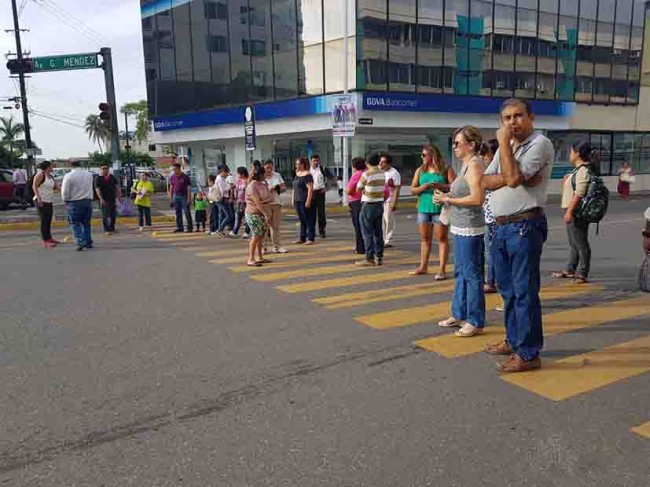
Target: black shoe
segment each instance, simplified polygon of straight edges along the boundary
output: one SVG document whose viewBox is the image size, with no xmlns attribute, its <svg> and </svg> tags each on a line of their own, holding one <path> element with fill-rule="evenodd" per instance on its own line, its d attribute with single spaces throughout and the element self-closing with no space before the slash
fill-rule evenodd
<svg viewBox="0 0 650 487">
<path fill-rule="evenodd" d="M 191 227 L 190 226 L 187 230 L 187 233 L 191 233 L 193 232 L 193 228 Z"/>
<path fill-rule="evenodd" d="M 392 248 L 395 246 L 392 244 L 386 244 L 385 243 L 384 248 Z"/>
<path fill-rule="evenodd" d="M 82 245 L 78 245 L 76 248 L 76 251 L 83 251 L 86 247 Z"/>
<path fill-rule="evenodd" d="M 85 244 L 85 248 L 89 249 L 93 249 L 94 247 L 93 243 L 91 243 L 86 245 Z"/>
<path fill-rule="evenodd" d="M 174 230 L 173 233 L 183 233 L 183 229 L 178 229 L 178 228 Z"/>
<path fill-rule="evenodd" d="M 376 260 L 375 258 L 375 262 L 376 266 L 382 266 L 383 264 L 383 258 L 377 258 Z"/>
<path fill-rule="evenodd" d="M 325 233 L 321 233 L 320 236 L 321 237 L 319 238 L 326 239 L 326 235 Z"/>
</svg>

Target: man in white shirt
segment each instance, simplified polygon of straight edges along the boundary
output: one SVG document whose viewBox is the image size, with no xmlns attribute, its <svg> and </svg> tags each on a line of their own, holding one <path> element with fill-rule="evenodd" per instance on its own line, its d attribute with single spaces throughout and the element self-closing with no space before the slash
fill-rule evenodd
<svg viewBox="0 0 650 487">
<path fill-rule="evenodd" d="M 92 205 L 93 195 L 93 175 L 88 171 L 81 169 L 79 161 L 71 161 L 72 171 L 65 175 L 62 184 L 61 192 L 62 198 L 67 206 L 68 219 L 70 223 L 72 232 L 77 244 L 77 251 L 93 248 L 93 241 L 91 235 Z"/>
<path fill-rule="evenodd" d="M 269 159 L 264 162 L 264 169 L 265 179 L 269 189 L 271 200 L 268 206 L 269 213 L 268 214 L 271 241 L 273 251 L 277 253 L 287 253 L 287 250 L 281 246 L 281 238 L 282 208 L 280 198 L 280 194 L 286 190 L 286 185 L 281 175 L 274 171 L 274 165 L 273 160 Z"/>
<path fill-rule="evenodd" d="M 21 169 L 16 169 L 13 173 L 12 177 L 14 188 L 14 193 L 13 195 L 15 200 L 20 203 L 24 203 L 26 196 L 26 190 L 27 178 L 25 172 Z"/>
<path fill-rule="evenodd" d="M 384 203 L 383 224 L 384 247 L 389 248 L 393 247 L 393 239 L 395 228 L 395 220 L 394 215 L 399 197 L 401 185 L 401 178 L 400 174 L 392 165 L 392 159 L 388 153 L 381 153 L 380 169 L 385 172 L 386 187 L 388 191 L 388 197 Z"/>
<path fill-rule="evenodd" d="M 321 238 L 326 238 L 326 190 L 326 179 L 321 164 L 319 155 L 314 154 L 311 159 L 311 166 L 310 173 L 314 181 L 313 186 L 313 201 L 312 203 L 315 207 L 317 217 L 319 232 Z"/>
<path fill-rule="evenodd" d="M 217 202 L 217 206 L 219 213 L 219 226 L 217 230 L 217 234 L 222 237 L 226 235 L 225 231 L 226 227 L 232 229 L 234 225 L 234 216 L 233 207 L 231 202 L 232 186 L 229 184 L 228 179 L 230 171 L 226 164 L 218 166 L 218 174 L 215 182 L 221 194 L 221 200 Z"/>
</svg>

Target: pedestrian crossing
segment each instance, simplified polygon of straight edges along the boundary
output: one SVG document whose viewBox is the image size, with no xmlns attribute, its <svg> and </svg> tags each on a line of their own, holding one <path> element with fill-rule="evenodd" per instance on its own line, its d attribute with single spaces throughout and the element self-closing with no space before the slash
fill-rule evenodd
<svg viewBox="0 0 650 487">
<path fill-rule="evenodd" d="M 235 275 L 254 282 L 268 284 L 282 294 L 304 295 L 316 306 L 335 312 L 348 313 L 355 322 L 378 331 L 408 329 L 417 334 L 420 327 L 424 335 L 412 342 L 413 346 L 447 360 L 465 360 L 482 352 L 486 344 L 504 339 L 503 315 L 496 322 L 494 313 L 488 313 L 488 322 L 484 334 L 464 340 L 436 326 L 436 322 L 449 317 L 454 284 L 453 278 L 440 282 L 434 281 L 433 275 L 415 276 L 409 274 L 417 265 L 419 258 L 415 250 L 387 249 L 383 267 L 361 268 L 353 263 L 361 257 L 353 255 L 353 242 L 347 238 L 318 239 L 315 246 L 287 246 L 291 253 L 266 255 L 273 262 L 260 268 L 246 266 L 247 242 L 195 234 L 164 234 L 151 235 L 160 242 L 170 243 L 180 250 L 194 251 L 195 255 L 214 265 L 223 266 Z M 524 374 L 502 375 L 500 380 L 527 393 L 552 401 L 565 401 L 646 374 L 650 371 L 650 297 L 633 293 L 614 293 L 604 285 L 592 283 L 581 285 L 554 282 L 543 283 L 541 292 L 544 314 L 544 330 L 548 350 L 553 348 L 553 336 L 574 333 L 592 333 L 600 327 L 630 321 L 645 321 L 647 328 L 640 326 L 637 335 L 631 339 L 557 359 L 544 358 L 542 369 Z M 491 310 L 502 302 L 499 295 L 486 295 L 486 307 Z M 641 436 L 650 438 L 650 423 L 633 429 Z M 282 232 L 295 234 L 295 228 L 285 228 Z M 453 266 L 448 266 L 447 273 L 453 276 Z M 437 261 L 432 257 L 431 266 Z"/>
</svg>

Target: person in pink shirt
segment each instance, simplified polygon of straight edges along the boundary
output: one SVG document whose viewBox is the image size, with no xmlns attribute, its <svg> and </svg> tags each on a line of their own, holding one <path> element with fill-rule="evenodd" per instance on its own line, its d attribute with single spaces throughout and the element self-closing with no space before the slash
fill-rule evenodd
<svg viewBox="0 0 650 487">
<path fill-rule="evenodd" d="M 365 159 L 361 157 L 357 157 L 352 160 L 352 166 L 355 170 L 350 179 L 347 188 L 347 192 L 351 218 L 353 224 L 356 244 L 355 247 L 355 254 L 365 255 L 365 247 L 360 225 L 360 215 L 362 203 L 361 202 L 362 192 L 357 190 L 357 185 L 363 173 L 366 169 Z"/>
</svg>

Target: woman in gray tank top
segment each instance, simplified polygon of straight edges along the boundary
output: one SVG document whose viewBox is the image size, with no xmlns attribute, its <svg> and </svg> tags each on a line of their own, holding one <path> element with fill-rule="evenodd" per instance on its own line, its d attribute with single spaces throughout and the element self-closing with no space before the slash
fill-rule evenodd
<svg viewBox="0 0 650 487">
<path fill-rule="evenodd" d="M 482 333 L 485 323 L 485 301 L 483 285 L 484 279 L 484 245 L 485 221 L 483 209 L 484 193 L 482 182 L 484 171 L 484 163 L 477 155 L 482 143 L 481 133 L 476 127 L 466 126 L 455 131 L 453 137 L 454 154 L 462 163 L 462 167 L 448 194 L 436 192 L 434 196 L 436 203 L 443 203 L 451 208 L 451 232 L 454 238 L 455 286 L 451 317 L 439 323 L 440 327 L 461 327 L 454 335 L 460 337 L 471 337 Z"/>
</svg>

